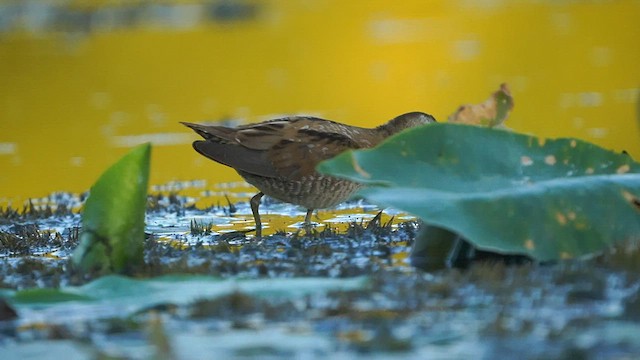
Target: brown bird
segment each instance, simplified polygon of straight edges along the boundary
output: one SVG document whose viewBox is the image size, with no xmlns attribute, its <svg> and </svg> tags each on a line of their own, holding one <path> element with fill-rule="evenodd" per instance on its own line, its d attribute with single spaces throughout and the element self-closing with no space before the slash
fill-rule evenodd
<svg viewBox="0 0 640 360">
<path fill-rule="evenodd" d="M 261 238 L 261 222 L 258 210 L 261 198 L 265 194 L 276 199 L 301 206 L 306 208 L 305 226 L 309 226 L 313 209 L 332 207 L 346 200 L 362 186 L 358 183 L 318 173 L 315 168 L 318 163 L 336 156 L 345 150 L 374 147 L 386 138 L 407 128 L 435 122 L 433 116 L 420 112 L 411 112 L 397 117 L 375 128 L 364 128 L 347 125 L 328 120 L 304 116 L 287 117 L 231 128 L 223 126 L 204 125 L 182 122 L 186 126 L 191 128 L 205 139 L 193 143 L 194 150 L 215 161 L 233 168 L 249 183 L 258 188 L 259 192 L 251 199 L 250 203 L 256 226 L 256 237 Z"/>
</svg>

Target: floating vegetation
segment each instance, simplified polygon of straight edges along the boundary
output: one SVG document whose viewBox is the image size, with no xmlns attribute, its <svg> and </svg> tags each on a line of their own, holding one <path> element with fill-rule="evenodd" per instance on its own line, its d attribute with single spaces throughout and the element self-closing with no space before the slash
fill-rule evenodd
<svg viewBox="0 0 640 360">
<path fill-rule="evenodd" d="M 191 220 L 190 227 L 190 233 L 192 236 L 211 235 L 212 233 L 213 223 L 204 224 L 204 223 L 196 221 L 197 220 Z"/>
<path fill-rule="evenodd" d="M 33 199 L 30 199 L 21 209 L 14 209 L 12 206 L 0 207 L 0 225 L 4 223 L 9 223 L 15 221 L 21 221 L 43 219 L 54 217 L 68 216 L 77 213 L 76 206 L 65 202 L 57 203 L 54 205 L 47 203 L 40 205 L 35 205 Z"/>
</svg>

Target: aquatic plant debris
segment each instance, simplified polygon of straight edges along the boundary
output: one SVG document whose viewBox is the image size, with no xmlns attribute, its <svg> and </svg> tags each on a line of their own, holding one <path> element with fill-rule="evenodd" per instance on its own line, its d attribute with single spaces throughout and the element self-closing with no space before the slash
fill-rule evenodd
<svg viewBox="0 0 640 360">
<path fill-rule="evenodd" d="M 425 222 L 457 233 L 481 249 L 502 253 L 527 255 L 542 261 L 571 258 L 599 252 L 617 242 L 636 242 L 640 240 L 640 214 L 638 205 L 640 196 L 640 165 L 627 155 L 613 152 L 578 139 L 543 140 L 534 136 L 476 126 L 440 123 L 409 130 L 389 139 L 374 149 L 350 151 L 318 165 L 321 172 L 370 185 L 358 193 L 379 206 L 390 206 L 420 217 Z M 363 171 L 370 176 L 362 176 Z"/>
<path fill-rule="evenodd" d="M 143 144 L 133 149 L 103 173 L 92 187 L 82 214 L 82 231 L 80 235 L 80 242 L 73 254 L 73 265 L 85 273 L 97 275 L 111 273 L 131 273 L 143 264 L 143 251 L 145 216 L 150 165 L 151 144 Z"/>
</svg>

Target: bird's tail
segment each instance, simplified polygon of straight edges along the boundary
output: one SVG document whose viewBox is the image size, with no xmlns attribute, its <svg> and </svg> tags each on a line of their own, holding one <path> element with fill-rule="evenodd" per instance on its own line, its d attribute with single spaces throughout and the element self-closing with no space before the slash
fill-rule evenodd
<svg viewBox="0 0 640 360">
<path fill-rule="evenodd" d="M 193 130 L 205 139 L 210 139 L 215 138 L 223 140 L 229 140 L 233 133 L 234 129 L 222 126 L 206 125 L 192 123 L 186 122 L 180 122 L 184 125 L 192 129 Z"/>
</svg>

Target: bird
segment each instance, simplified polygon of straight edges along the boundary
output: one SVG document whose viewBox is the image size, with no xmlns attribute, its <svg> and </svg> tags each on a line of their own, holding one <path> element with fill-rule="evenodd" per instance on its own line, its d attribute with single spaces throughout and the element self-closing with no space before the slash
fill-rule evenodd
<svg viewBox="0 0 640 360">
<path fill-rule="evenodd" d="M 375 128 L 358 127 L 310 116 L 289 116 L 261 122 L 232 127 L 181 122 L 184 125 L 192 129 L 204 139 L 193 142 L 193 148 L 202 155 L 221 164 L 231 167 L 249 183 L 257 188 L 259 192 L 251 198 L 250 204 L 256 227 L 256 238 L 262 238 L 262 225 L 258 209 L 262 198 L 265 194 L 281 201 L 301 206 L 307 209 L 304 224 L 308 230 L 314 209 L 332 208 L 350 198 L 363 185 L 348 180 L 318 173 L 315 169 L 317 164 L 324 160 L 330 159 L 347 150 L 369 148 L 374 147 L 388 137 L 406 129 L 435 122 L 435 117 L 421 112 L 411 112 L 399 116 Z"/>
</svg>

